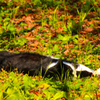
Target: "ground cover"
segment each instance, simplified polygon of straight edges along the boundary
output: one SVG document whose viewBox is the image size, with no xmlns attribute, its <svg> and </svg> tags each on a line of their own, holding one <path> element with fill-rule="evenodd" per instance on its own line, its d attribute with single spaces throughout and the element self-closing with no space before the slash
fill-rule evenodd
<svg viewBox="0 0 100 100">
<path fill-rule="evenodd" d="M 8 50 L 12 52 L 34 52 L 42 54 L 50 55 L 60 58 L 65 59 L 76 62 L 81 63 L 95 70 L 99 68 L 100 66 L 100 11 L 100 1 L 98 0 L 53 0 L 20 0 L 1 0 L 0 3 L 0 50 Z M 44 98 L 48 100 L 55 99 L 53 98 L 60 99 L 66 99 L 70 100 L 77 99 L 81 100 L 91 99 L 95 100 L 93 99 L 99 100 L 100 96 L 100 81 L 98 78 L 94 77 L 83 79 L 72 80 L 68 79 L 64 80 L 60 80 L 56 81 L 61 85 L 54 84 L 56 83 L 48 84 L 52 81 L 48 79 L 47 78 L 48 82 L 45 81 L 45 78 L 42 78 L 39 80 L 43 82 L 47 84 L 42 86 L 43 89 L 39 88 L 35 90 L 35 86 L 29 86 L 28 89 L 28 93 L 25 89 L 25 93 L 24 94 L 23 88 L 19 86 L 23 84 L 23 77 L 27 77 L 27 78 L 33 82 L 32 85 L 34 83 L 32 79 L 36 77 L 30 78 L 26 75 L 27 76 L 22 76 L 18 75 L 18 78 L 13 72 L 11 73 L 7 73 L 7 76 L 4 75 L 5 77 L 2 76 L 3 72 L 2 71 L 0 77 L 1 85 L 5 84 L 6 87 L 2 87 L 0 90 L 1 90 L 1 98 L 4 99 L 9 99 L 13 97 L 13 96 L 10 97 L 9 91 L 11 91 L 10 89 L 17 88 L 19 87 L 18 92 L 14 91 L 13 93 L 17 95 L 21 98 L 19 94 L 21 93 L 26 96 L 25 97 L 24 99 L 33 99 L 33 98 L 37 100 L 41 98 L 42 99 L 44 100 Z M 9 78 L 12 73 L 13 73 L 15 78 L 21 82 L 17 87 L 11 85 L 10 81 L 6 82 Z M 60 87 L 57 87 L 58 92 L 57 92 L 55 87 L 52 87 L 52 84 Z M 49 88 L 54 88 L 54 92 L 53 90 L 48 91 Z M 40 85 L 37 81 L 36 85 L 37 84 L 36 88 Z M 61 97 L 58 96 L 60 92 L 62 93 Z M 32 95 L 37 95 L 38 91 L 39 92 L 38 96 L 34 96 Z M 50 97 L 45 96 L 49 93 Z M 9 83 L 11 86 L 9 90 Z M 12 84 L 16 84 L 16 81 L 15 83 Z M 19 79 L 20 76 L 20 81 Z M 74 88 L 73 86 L 74 83 Z M 55 98 L 58 97 L 60 98 Z"/>
</svg>

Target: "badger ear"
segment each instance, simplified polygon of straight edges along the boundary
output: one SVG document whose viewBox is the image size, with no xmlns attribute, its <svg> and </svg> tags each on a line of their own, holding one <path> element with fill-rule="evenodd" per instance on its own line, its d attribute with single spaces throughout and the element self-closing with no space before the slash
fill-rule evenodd
<svg viewBox="0 0 100 100">
<path fill-rule="evenodd" d="M 93 75 L 96 76 L 98 76 L 100 79 L 100 68 L 98 69 L 95 71 L 94 71 Z"/>
</svg>

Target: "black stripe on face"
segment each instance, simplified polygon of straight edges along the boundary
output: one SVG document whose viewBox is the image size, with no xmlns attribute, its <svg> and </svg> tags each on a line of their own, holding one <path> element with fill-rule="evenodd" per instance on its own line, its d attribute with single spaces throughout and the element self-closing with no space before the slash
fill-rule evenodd
<svg viewBox="0 0 100 100">
<path fill-rule="evenodd" d="M 77 71 L 77 77 L 79 74 L 80 78 L 89 76 L 93 75 L 93 73 L 86 71 Z"/>
</svg>

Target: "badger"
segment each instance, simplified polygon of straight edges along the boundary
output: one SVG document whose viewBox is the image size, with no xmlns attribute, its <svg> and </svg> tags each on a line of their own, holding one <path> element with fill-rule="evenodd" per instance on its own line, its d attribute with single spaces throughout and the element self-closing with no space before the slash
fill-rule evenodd
<svg viewBox="0 0 100 100">
<path fill-rule="evenodd" d="M 100 77 L 100 68 L 96 70 L 95 71 L 81 64 L 69 61 L 62 59 L 57 58 L 50 56 L 42 55 L 35 53 L 12 53 L 8 51 L 0 51 L 0 71 L 3 67 L 4 70 L 8 71 L 12 70 L 16 68 L 20 71 L 24 73 L 24 74 L 27 73 L 32 76 L 33 75 L 39 75 L 40 71 L 41 73 L 41 75 L 47 77 L 56 77 L 56 75 L 61 76 L 63 73 L 63 77 L 64 76 L 68 74 L 74 76 L 74 77 L 78 77 L 79 74 L 80 78 L 89 76 L 93 75 L 93 76 L 97 75 L 96 76 Z"/>
</svg>

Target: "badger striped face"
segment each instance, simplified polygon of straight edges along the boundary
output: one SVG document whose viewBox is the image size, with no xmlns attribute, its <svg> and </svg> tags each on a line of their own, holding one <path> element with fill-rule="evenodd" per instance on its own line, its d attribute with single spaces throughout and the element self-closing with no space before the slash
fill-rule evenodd
<svg viewBox="0 0 100 100">
<path fill-rule="evenodd" d="M 63 61 L 62 59 L 62 64 L 66 66 L 66 67 L 69 66 L 72 70 L 73 72 L 71 73 L 75 76 L 73 77 L 77 77 L 77 72 L 83 72 L 90 73 L 94 73 L 94 70 L 91 69 L 81 64 L 77 63 L 70 62 L 68 61 Z M 52 58 L 52 62 L 48 65 L 48 69 L 55 67 L 58 63 L 60 59 L 52 57 L 50 58 Z"/>
</svg>

